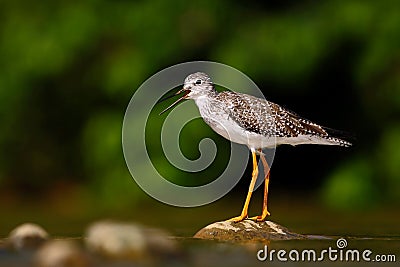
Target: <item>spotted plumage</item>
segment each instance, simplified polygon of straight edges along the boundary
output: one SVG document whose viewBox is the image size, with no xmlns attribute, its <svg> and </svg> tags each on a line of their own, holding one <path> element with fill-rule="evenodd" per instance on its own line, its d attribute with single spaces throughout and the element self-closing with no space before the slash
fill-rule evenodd
<svg viewBox="0 0 400 267">
<path fill-rule="evenodd" d="M 328 129 L 301 117 L 294 113 L 270 101 L 245 94 L 228 91 L 218 92 L 215 89 L 209 76 L 204 73 L 198 72 L 188 76 L 185 80 L 184 87 L 180 92 L 185 92 L 184 96 L 172 105 L 183 99 L 194 99 L 205 122 L 217 133 L 234 142 L 247 145 L 250 149 L 269 148 L 284 144 L 296 145 L 303 144 L 314 144 L 331 145 L 350 146 L 350 143 L 334 136 L 330 134 Z"/>
<path fill-rule="evenodd" d="M 301 117 L 294 113 L 272 102 L 252 96 L 228 91 L 220 92 L 216 97 L 216 99 L 230 104 L 230 108 L 226 109 L 232 119 L 236 121 L 240 126 L 249 131 L 268 137 L 269 136 L 287 138 L 290 145 L 290 140 L 300 136 L 306 136 L 322 138 L 332 144 L 347 146 L 351 145 L 349 142 L 329 135 L 328 129 Z"/>
</svg>

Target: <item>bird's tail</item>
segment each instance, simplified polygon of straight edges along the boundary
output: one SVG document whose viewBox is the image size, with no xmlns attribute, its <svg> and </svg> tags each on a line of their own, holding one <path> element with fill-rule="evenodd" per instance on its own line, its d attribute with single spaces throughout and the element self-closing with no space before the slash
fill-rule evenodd
<svg viewBox="0 0 400 267">
<path fill-rule="evenodd" d="M 328 137 L 326 139 L 332 142 L 332 144 L 338 145 L 341 146 L 348 147 L 352 146 L 355 140 L 355 137 L 349 133 L 347 132 L 342 131 L 326 127 L 321 127 L 328 133 Z"/>
</svg>

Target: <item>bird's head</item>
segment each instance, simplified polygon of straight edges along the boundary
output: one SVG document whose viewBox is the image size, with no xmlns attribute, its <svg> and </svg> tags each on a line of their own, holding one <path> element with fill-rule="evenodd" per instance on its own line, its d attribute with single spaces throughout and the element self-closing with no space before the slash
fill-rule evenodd
<svg viewBox="0 0 400 267">
<path fill-rule="evenodd" d="M 159 114 L 161 114 L 172 108 L 180 102 L 185 99 L 196 99 L 203 96 L 206 96 L 211 93 L 215 92 L 211 79 L 206 73 L 197 72 L 187 76 L 184 81 L 184 84 L 182 89 L 178 91 L 175 95 L 179 95 L 183 93 L 181 97 L 168 107 Z M 161 102 L 171 97 L 168 97 L 161 100 Z"/>
<path fill-rule="evenodd" d="M 211 79 L 207 74 L 201 72 L 197 72 L 187 76 L 185 79 L 183 87 L 179 92 L 183 92 L 187 93 L 187 98 L 190 99 L 195 99 L 199 97 L 204 96 L 214 91 L 213 85 Z"/>
</svg>

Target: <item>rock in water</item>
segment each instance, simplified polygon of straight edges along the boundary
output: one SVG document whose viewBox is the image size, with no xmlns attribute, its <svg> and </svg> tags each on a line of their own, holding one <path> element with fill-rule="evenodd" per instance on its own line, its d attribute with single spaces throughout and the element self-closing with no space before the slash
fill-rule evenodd
<svg viewBox="0 0 400 267">
<path fill-rule="evenodd" d="M 271 221 L 259 222 L 255 222 L 251 220 L 245 220 L 240 222 L 222 221 L 211 224 L 198 231 L 194 236 L 194 238 L 219 240 L 222 241 L 233 241 L 237 242 L 254 241 L 281 240 L 300 239 L 306 239 L 307 237 L 303 235 L 291 232 L 286 228 Z"/>
<path fill-rule="evenodd" d="M 78 243 L 73 241 L 63 240 L 54 240 L 48 242 L 41 247 L 38 251 L 35 256 L 35 266 L 40 267 L 84 267 L 93 266 L 90 261 L 89 257 L 81 248 Z"/>
<path fill-rule="evenodd" d="M 90 251 L 110 258 L 121 259 L 134 259 L 141 258 L 146 252 L 146 239 L 140 228 L 134 224 L 112 222 L 110 221 L 101 221 L 95 223 L 89 227 L 86 233 L 85 243 Z"/>
<path fill-rule="evenodd" d="M 100 221 L 91 225 L 86 232 L 85 242 L 90 251 L 104 256 L 109 258 L 116 259 L 132 260 L 153 258 L 165 256 L 174 256 L 177 252 L 177 247 L 174 240 L 171 239 L 169 234 L 159 229 L 151 229 L 136 224 L 119 222 L 105 221 Z"/>
<path fill-rule="evenodd" d="M 15 228 L 9 235 L 9 240 L 10 246 L 16 250 L 25 250 L 23 249 L 31 250 L 35 249 L 42 245 L 46 241 L 49 239 L 49 234 L 40 226 L 36 224 L 30 223 L 25 223 Z"/>
</svg>

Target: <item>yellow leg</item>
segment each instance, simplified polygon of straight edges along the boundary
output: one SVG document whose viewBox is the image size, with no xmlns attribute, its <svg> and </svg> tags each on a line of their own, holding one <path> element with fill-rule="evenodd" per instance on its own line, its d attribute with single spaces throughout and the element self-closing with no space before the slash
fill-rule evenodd
<svg viewBox="0 0 400 267">
<path fill-rule="evenodd" d="M 252 151 L 253 166 L 252 177 L 249 188 L 248 192 L 243 209 L 240 216 L 235 217 L 228 220 L 228 221 L 239 222 L 247 218 L 248 216 L 248 208 L 252 194 L 258 174 L 258 166 L 257 162 L 256 155 L 255 151 Z"/>
<path fill-rule="evenodd" d="M 257 221 L 265 221 L 266 217 L 270 215 L 269 211 L 268 210 L 268 190 L 269 184 L 270 170 L 267 162 L 263 154 L 262 155 L 262 151 L 260 151 L 260 156 L 264 169 L 265 178 L 264 185 L 264 195 L 263 202 L 262 215 L 250 218 L 251 219 Z"/>
</svg>

